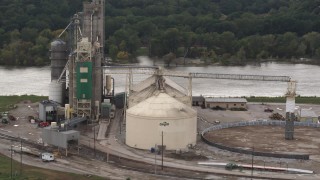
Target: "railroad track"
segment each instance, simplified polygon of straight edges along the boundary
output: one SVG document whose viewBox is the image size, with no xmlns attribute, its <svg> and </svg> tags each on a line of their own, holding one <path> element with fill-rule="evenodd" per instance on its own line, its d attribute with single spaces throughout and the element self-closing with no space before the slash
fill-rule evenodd
<svg viewBox="0 0 320 180">
<path fill-rule="evenodd" d="M 22 138 L 10 135 L 4 133 L 0 133 L 0 139 L 4 139 L 16 142 L 20 142 L 24 145 L 29 145 L 27 146 L 33 147 L 37 149 L 42 150 L 45 148 L 43 145 L 36 143 L 38 142 L 31 141 L 27 139 Z M 46 148 L 51 150 L 52 148 L 53 147 L 48 147 Z"/>
<path fill-rule="evenodd" d="M 9 135 L 2 133 L 0 133 L 0 138 L 3 139 L 11 140 L 12 141 L 17 141 L 21 139 L 14 136 Z"/>
<path fill-rule="evenodd" d="M 87 146 L 81 143 L 78 157 L 79 156 L 83 158 L 89 158 L 98 160 L 107 163 L 111 164 L 116 167 L 121 168 L 128 170 L 136 171 L 149 174 L 151 175 L 155 175 L 154 166 L 154 164 L 150 164 L 142 161 L 135 160 L 130 158 L 122 157 L 118 155 L 114 154 L 108 154 L 99 150 Z M 183 168 L 164 167 L 164 170 L 161 170 L 161 166 L 157 164 L 157 173 L 156 175 L 165 178 L 165 177 L 172 178 L 195 179 L 204 179 L 208 176 L 212 175 L 225 178 L 232 179 L 237 179 L 240 177 L 250 178 L 269 179 L 277 179 L 272 177 L 266 178 L 257 176 L 257 177 L 254 176 L 252 177 L 248 175 L 231 175 L 227 173 L 212 173 L 193 170 L 181 169 Z M 46 147 L 30 140 L 22 139 L 22 143 L 38 149 L 39 150 L 52 150 L 52 147 Z M 20 142 L 21 138 L 1 133 L 0 132 L 0 138 L 12 141 Z M 70 154 L 77 155 L 78 150 L 74 148 L 73 154 L 70 150 Z"/>
<path fill-rule="evenodd" d="M 99 150 L 95 150 L 92 148 L 85 145 L 80 145 L 79 150 L 79 156 L 77 153 L 77 146 L 71 147 L 70 154 L 75 155 L 84 158 L 89 158 L 98 160 L 107 163 L 111 164 L 116 167 L 128 170 L 141 172 L 154 175 L 154 164 L 148 164 L 144 162 L 122 157 L 112 154 L 108 154 Z M 161 166 L 157 165 L 157 176 L 172 178 L 198 179 L 202 179 L 206 176 L 211 174 L 207 173 L 203 174 L 203 175 L 188 171 L 175 168 L 166 168 L 165 166 L 163 171 L 161 171 Z M 44 148 L 49 149 L 50 147 L 44 147 L 35 142 L 28 140 L 22 139 L 24 145 L 28 144 L 28 146 L 36 148 L 40 150 L 44 150 Z M 11 141 L 20 142 L 21 140 L 20 138 L 2 133 L 0 133 L 0 138 L 5 139 Z M 223 175 L 226 176 L 228 175 Z"/>
<path fill-rule="evenodd" d="M 157 165 L 157 175 L 164 177 L 178 178 L 187 179 L 206 179 L 206 177 L 213 175 L 219 177 L 230 179 L 237 179 L 240 177 L 248 178 L 267 179 L 280 179 L 278 178 L 268 177 L 252 176 L 244 174 L 242 175 L 236 175 L 228 173 L 216 173 L 199 171 L 195 170 L 191 170 L 180 168 L 168 167 L 164 166 L 164 170 L 161 170 L 161 165 Z M 154 168 L 154 164 L 146 163 L 146 162 L 120 156 L 115 154 L 109 154 L 108 160 L 113 166 L 125 169 L 130 170 L 141 172 L 149 174 L 155 174 Z M 80 145 L 80 157 L 89 157 L 101 161 L 108 163 L 107 160 L 107 153 L 96 149 L 95 153 L 93 148 L 86 146 L 88 145 L 82 144 L 84 145 Z"/>
</svg>

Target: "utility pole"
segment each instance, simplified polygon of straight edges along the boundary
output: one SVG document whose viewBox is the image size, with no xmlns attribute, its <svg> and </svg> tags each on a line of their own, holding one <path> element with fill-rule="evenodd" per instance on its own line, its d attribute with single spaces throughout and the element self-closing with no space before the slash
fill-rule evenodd
<svg viewBox="0 0 320 180">
<path fill-rule="evenodd" d="M 12 153 L 13 155 L 12 150 L 13 152 L 12 145 L 12 140 L 11 143 L 11 179 L 13 179 L 13 169 L 12 165 L 13 167 L 13 163 L 12 156 L 13 156 Z"/>
<path fill-rule="evenodd" d="M 162 165 L 161 169 L 163 170 L 163 153 L 164 149 L 163 144 L 163 130 L 162 133 L 162 150 L 161 148 L 162 156 Z"/>
<path fill-rule="evenodd" d="M 155 168 L 154 166 L 155 169 L 154 170 L 156 175 L 157 164 L 156 161 L 156 154 L 157 156 L 156 147 L 157 145 L 155 143 L 155 153 L 154 151 L 155 155 Z"/>
<path fill-rule="evenodd" d="M 162 154 L 162 165 L 161 169 L 163 170 L 163 154 L 164 148 L 163 141 L 163 137 L 164 133 L 163 135 L 163 129 L 161 135 L 162 133 L 162 146 L 161 150 Z M 158 125 L 162 126 L 166 127 L 164 126 L 169 126 L 169 123 L 167 122 L 163 122 Z"/>
<path fill-rule="evenodd" d="M 20 136 L 20 148 L 21 146 L 20 151 L 20 175 L 22 175 L 22 139 Z"/>
<path fill-rule="evenodd" d="M 252 148 L 252 163 L 251 161 L 252 165 L 251 174 L 251 180 L 253 176 L 253 168 L 254 154 L 254 145 Z"/>
<path fill-rule="evenodd" d="M 121 135 L 121 124 L 122 126 L 121 119 L 123 118 L 119 117 L 119 123 L 120 133 Z M 111 119 L 110 120 L 111 122 Z"/>
<path fill-rule="evenodd" d="M 96 153 L 95 140 L 95 125 L 94 127 L 94 158 L 96 158 Z"/>
</svg>

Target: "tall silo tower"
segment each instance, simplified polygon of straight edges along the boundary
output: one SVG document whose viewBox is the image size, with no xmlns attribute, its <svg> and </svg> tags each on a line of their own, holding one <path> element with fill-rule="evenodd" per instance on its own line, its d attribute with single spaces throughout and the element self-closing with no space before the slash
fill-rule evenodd
<svg viewBox="0 0 320 180">
<path fill-rule="evenodd" d="M 74 52 L 69 59 L 71 61 L 69 67 L 69 72 L 73 72 L 69 76 L 69 103 L 71 107 L 78 116 L 82 116 L 93 117 L 99 115 L 99 110 L 101 102 L 103 89 L 102 88 L 102 62 L 104 58 L 104 4 L 105 4 L 104 0 L 94 0 L 91 2 L 84 2 L 83 7 L 83 12 L 76 14 L 73 20 L 73 42 Z"/>
<path fill-rule="evenodd" d="M 67 61 L 67 50 L 66 43 L 60 39 L 55 39 L 51 44 L 50 52 L 51 68 L 51 81 L 49 87 L 49 100 L 52 100 L 57 102 L 63 105 L 65 96 L 66 86 L 65 82 L 58 82 L 58 80 L 61 75 L 65 77 L 65 72 L 63 75 L 63 70 Z"/>
</svg>

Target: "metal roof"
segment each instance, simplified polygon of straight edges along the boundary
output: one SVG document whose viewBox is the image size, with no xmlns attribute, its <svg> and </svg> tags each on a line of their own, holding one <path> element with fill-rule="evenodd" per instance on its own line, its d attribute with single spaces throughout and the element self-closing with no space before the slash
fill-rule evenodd
<svg viewBox="0 0 320 180">
<path fill-rule="evenodd" d="M 43 100 L 39 102 L 41 103 L 40 104 L 44 105 L 45 106 L 58 106 L 60 105 L 56 102 L 52 100 Z"/>
<path fill-rule="evenodd" d="M 203 101 L 206 99 L 202 96 L 192 96 L 192 101 Z"/>
<path fill-rule="evenodd" d="M 197 113 L 195 110 L 172 97 L 165 93 L 160 93 L 157 95 L 155 95 L 143 101 L 136 105 L 135 105 L 127 110 L 127 115 L 132 116 L 146 117 L 150 119 L 157 119 L 161 118 L 166 119 L 181 119 L 186 118 L 195 117 Z"/>
<path fill-rule="evenodd" d="M 315 115 L 317 114 L 313 111 L 308 109 L 300 109 L 302 110 L 297 112 L 302 115 L 299 116 L 302 117 L 318 117 L 318 115 Z"/>
<path fill-rule="evenodd" d="M 205 100 L 207 102 L 225 103 L 247 103 L 247 100 L 244 98 L 232 98 L 216 97 L 206 97 Z"/>
</svg>

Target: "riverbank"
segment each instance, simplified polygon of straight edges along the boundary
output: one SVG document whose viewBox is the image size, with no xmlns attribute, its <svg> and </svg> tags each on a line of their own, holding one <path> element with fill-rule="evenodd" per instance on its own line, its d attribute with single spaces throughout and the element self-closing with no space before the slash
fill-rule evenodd
<svg viewBox="0 0 320 180">
<path fill-rule="evenodd" d="M 248 59 L 240 61 L 240 60 L 229 59 L 223 60 L 212 60 L 208 58 L 188 58 L 180 57 L 172 58 L 170 61 L 166 62 L 163 58 L 157 57 L 149 57 L 145 55 L 141 55 L 143 56 L 134 57 L 133 59 L 129 60 L 109 60 L 108 62 L 112 64 L 135 64 L 139 63 L 141 65 L 157 65 L 170 67 L 181 66 L 239 66 L 254 65 L 258 65 L 262 63 L 275 63 L 298 64 L 320 65 L 320 60 L 316 59 L 301 58 L 297 59 L 298 58 L 286 59 L 275 58 L 261 59 Z"/>
</svg>

